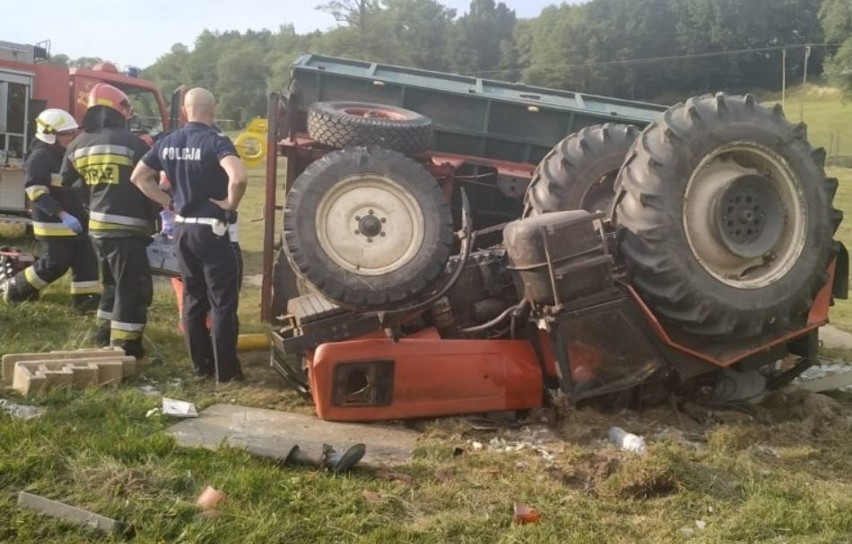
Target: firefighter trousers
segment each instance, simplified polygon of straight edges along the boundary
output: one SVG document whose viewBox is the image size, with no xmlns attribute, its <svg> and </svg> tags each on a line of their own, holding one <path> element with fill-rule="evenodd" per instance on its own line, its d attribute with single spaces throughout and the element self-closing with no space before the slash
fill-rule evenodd
<svg viewBox="0 0 852 544">
<path fill-rule="evenodd" d="M 93 238 L 99 264 L 103 289 L 100 306 L 97 313 L 99 330 L 97 342 L 103 345 L 109 344 L 123 348 L 126 354 L 139 358 L 144 356 L 142 345 L 143 332 L 147 319 L 147 311 L 153 299 L 153 284 L 146 249 L 150 240 L 146 238 L 128 237 L 124 238 Z"/>
<path fill-rule="evenodd" d="M 42 249 L 41 256 L 29 267 L 20 272 L 10 283 L 8 295 L 9 302 L 18 302 L 37 298 L 39 291 L 61 278 L 70 268 L 71 280 L 70 289 L 75 307 L 82 310 L 95 310 L 91 302 L 96 300 L 101 289 L 98 274 L 97 259 L 91 242 L 85 234 L 71 237 L 43 237 L 39 238 Z"/>
<path fill-rule="evenodd" d="M 177 256 L 184 287 L 183 317 L 187 344 L 196 374 L 214 376 L 221 382 L 240 378 L 242 374 L 236 351 L 239 324 L 237 315 L 241 268 L 241 259 L 227 233 L 222 236 L 217 236 L 207 224 L 180 224 L 176 225 Z M 212 327 L 208 330 L 207 321 L 209 311 Z"/>
</svg>

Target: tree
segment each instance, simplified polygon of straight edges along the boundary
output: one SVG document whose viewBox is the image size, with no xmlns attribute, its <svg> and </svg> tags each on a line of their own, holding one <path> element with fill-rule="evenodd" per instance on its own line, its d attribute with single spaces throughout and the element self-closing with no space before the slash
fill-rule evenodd
<svg viewBox="0 0 852 544">
<path fill-rule="evenodd" d="M 68 67 L 70 59 L 68 55 L 62 54 L 55 54 L 50 56 L 48 63 Z"/>
<path fill-rule="evenodd" d="M 825 71 L 829 78 L 843 90 L 844 99 L 852 99 L 852 6 L 848 0 L 825 0 L 819 14 L 825 34 L 825 40 L 830 43 L 840 44 L 839 48 L 827 63 Z"/>
<path fill-rule="evenodd" d="M 266 108 L 266 95 L 267 67 L 263 59 L 263 50 L 259 44 L 248 43 L 239 47 L 231 48 L 222 54 L 218 61 L 216 70 L 217 76 L 217 81 L 215 89 L 219 104 L 218 112 L 221 118 L 234 120 L 240 125 L 245 124 L 254 116 L 262 114 Z"/>
<path fill-rule="evenodd" d="M 370 22 L 372 17 L 380 8 L 379 0 L 332 0 L 315 8 L 330 14 L 340 23 L 345 23 L 357 32 L 360 48 L 360 52 L 363 56 L 368 50 L 368 42 L 371 31 Z"/>
<path fill-rule="evenodd" d="M 447 42 L 445 59 L 449 68 L 460 73 L 470 73 L 486 75 L 497 78 L 506 75 L 501 73 L 501 52 L 511 50 L 514 46 L 513 32 L 516 22 L 515 12 L 511 10 L 503 3 L 496 4 L 494 0 L 472 0 L 468 13 L 460 17 L 452 28 Z"/>
<path fill-rule="evenodd" d="M 455 10 L 447 8 L 435 0 L 384 0 L 381 11 L 376 14 L 381 27 L 388 31 L 383 35 L 390 41 L 384 50 L 396 57 L 389 62 L 436 70 L 444 69 L 443 49 L 456 14 Z"/>
</svg>

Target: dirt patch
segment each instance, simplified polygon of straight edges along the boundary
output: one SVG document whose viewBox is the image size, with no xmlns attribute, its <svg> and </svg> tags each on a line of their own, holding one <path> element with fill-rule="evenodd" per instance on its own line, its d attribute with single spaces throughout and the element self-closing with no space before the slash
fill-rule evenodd
<svg viewBox="0 0 852 544">
<path fill-rule="evenodd" d="M 596 488 L 600 496 L 613 498 L 645 500 L 663 497 L 676 493 L 681 486 L 674 469 L 665 457 L 657 456 L 644 456 L 628 459 L 620 464 L 618 470 L 608 477 Z"/>
</svg>

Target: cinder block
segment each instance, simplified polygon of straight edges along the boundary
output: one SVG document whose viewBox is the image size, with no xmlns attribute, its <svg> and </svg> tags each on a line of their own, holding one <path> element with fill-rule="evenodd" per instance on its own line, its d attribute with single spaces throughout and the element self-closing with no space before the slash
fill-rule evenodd
<svg viewBox="0 0 852 544">
<path fill-rule="evenodd" d="M 31 368 L 28 366 L 16 366 L 14 372 L 13 387 L 24 395 L 37 394 L 43 390 L 46 379 L 43 373 L 38 372 L 38 368 Z"/>
<path fill-rule="evenodd" d="M 74 377 L 73 371 L 60 365 L 51 366 L 39 361 L 16 364 L 14 373 L 13 388 L 25 395 L 44 393 L 56 389 L 73 387 Z"/>
<path fill-rule="evenodd" d="M 120 360 L 112 360 L 110 361 L 99 361 L 96 363 L 90 363 L 96 365 L 98 369 L 98 373 L 97 378 L 99 387 L 108 385 L 116 387 L 120 384 L 123 376 L 124 363 Z"/>
<path fill-rule="evenodd" d="M 76 363 L 68 366 L 73 373 L 74 378 L 73 385 L 75 389 L 84 389 L 91 386 L 96 386 L 100 383 L 98 381 L 99 369 L 97 364 L 89 363 L 82 364 L 80 363 Z"/>
<path fill-rule="evenodd" d="M 64 351 L 54 351 L 47 353 L 30 353 L 8 354 L 2 356 L 2 364 L 3 380 L 9 384 L 13 384 L 14 374 L 14 367 L 17 362 L 22 362 L 52 360 L 59 360 L 64 361 L 85 359 L 108 358 L 114 358 L 117 356 L 124 356 L 124 352 L 121 348 L 115 347 L 110 347 L 99 349 L 87 349 Z"/>
<path fill-rule="evenodd" d="M 25 395 L 44 393 L 63 387 L 81 389 L 91 386 L 107 386 L 118 387 L 123 377 L 124 371 L 132 357 L 115 357 L 111 359 L 98 358 L 67 361 L 63 360 L 17 361 L 14 368 L 13 388 Z"/>
</svg>

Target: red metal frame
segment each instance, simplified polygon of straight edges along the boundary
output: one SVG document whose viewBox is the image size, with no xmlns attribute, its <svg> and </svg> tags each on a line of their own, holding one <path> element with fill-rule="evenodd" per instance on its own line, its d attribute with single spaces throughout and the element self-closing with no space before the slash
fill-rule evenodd
<svg viewBox="0 0 852 544">
<path fill-rule="evenodd" d="M 764 352 L 810 333 L 829 322 L 828 315 L 832 294 L 836 264 L 833 260 L 828 269 L 828 280 L 826 284 L 818 293 L 810 310 L 805 326 L 792 332 L 784 333 L 778 335 L 758 344 L 743 344 L 742 349 L 726 353 L 722 356 L 715 356 L 689 347 L 672 338 L 654 314 L 631 285 L 627 288 L 637 305 L 642 311 L 654 331 L 665 344 L 675 350 L 697 359 L 718 367 L 729 367 L 747 358 Z"/>
</svg>

